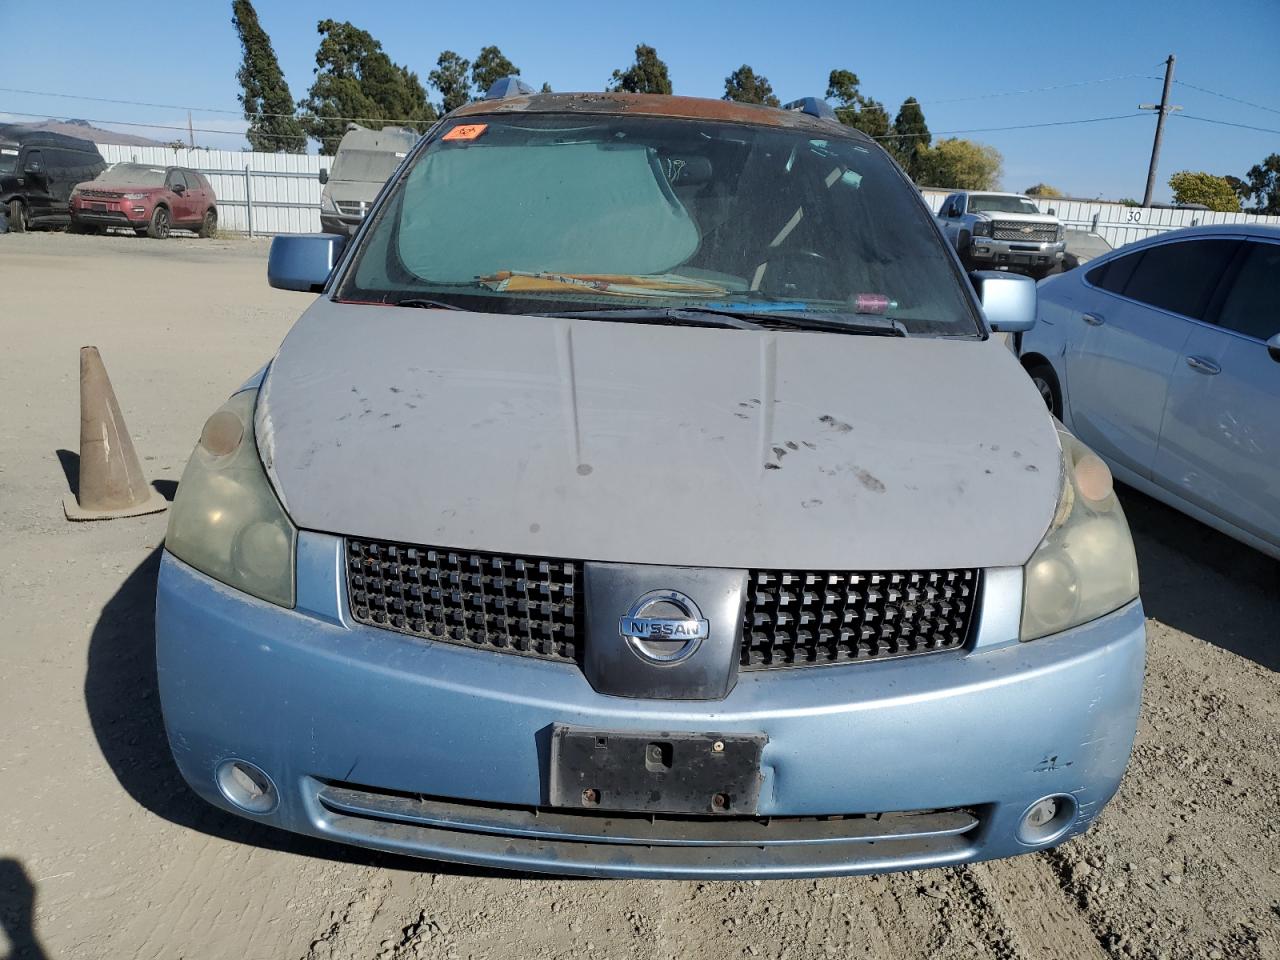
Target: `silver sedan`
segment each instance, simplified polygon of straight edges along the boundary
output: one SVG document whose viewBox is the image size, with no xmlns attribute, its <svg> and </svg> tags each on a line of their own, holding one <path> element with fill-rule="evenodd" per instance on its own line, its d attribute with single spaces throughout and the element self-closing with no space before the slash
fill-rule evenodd
<svg viewBox="0 0 1280 960">
<path fill-rule="evenodd" d="M 1103 457 L 1122 481 L 1269 555 L 1280 558 L 1280 228 L 1254 225 L 1217 225 L 1174 231 L 1126 246 L 1039 285 L 1038 323 L 1022 337 L 1019 356 L 1051 410 L 1082 440 Z"/>
</svg>

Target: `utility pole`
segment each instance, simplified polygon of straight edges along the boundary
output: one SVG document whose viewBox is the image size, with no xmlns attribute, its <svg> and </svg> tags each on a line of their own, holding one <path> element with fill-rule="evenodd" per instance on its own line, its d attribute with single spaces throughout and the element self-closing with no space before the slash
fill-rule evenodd
<svg viewBox="0 0 1280 960">
<path fill-rule="evenodd" d="M 189 109 L 188 111 L 189 144 L 191 149 L 195 148 L 194 140 L 194 136 L 191 111 Z"/>
<path fill-rule="evenodd" d="M 1171 53 L 1165 62 L 1166 67 L 1161 101 L 1157 108 L 1155 104 L 1141 104 L 1138 109 L 1158 111 L 1156 128 L 1143 202 L 1144 208 L 1151 205 L 1164 129 L 1165 119 L 1170 112 L 1182 109 L 1181 106 L 1172 106 L 1168 103 L 1174 74 L 1175 56 Z"/>
</svg>

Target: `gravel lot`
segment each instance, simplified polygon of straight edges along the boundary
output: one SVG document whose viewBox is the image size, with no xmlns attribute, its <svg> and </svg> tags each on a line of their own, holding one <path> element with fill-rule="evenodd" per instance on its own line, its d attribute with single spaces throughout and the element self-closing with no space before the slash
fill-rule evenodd
<svg viewBox="0 0 1280 960">
<path fill-rule="evenodd" d="M 0 646 L 0 722 L 5 744 L 0 763 L 0 956 L 106 958 L 735 957 L 1033 958 L 1037 957 L 1280 958 L 1280 565 L 1131 492 L 1123 496 L 1137 539 L 1149 625 L 1149 674 L 1136 752 L 1120 794 L 1089 834 L 1049 853 L 991 864 L 873 878 L 735 883 L 571 881 L 480 872 L 379 855 L 268 831 L 210 809 L 187 791 L 170 759 L 159 716 L 152 649 L 152 603 L 165 515 L 95 524 L 67 524 L 60 503 L 78 439 L 78 346 L 98 344 L 150 478 L 170 495 L 203 421 L 273 350 L 309 297 L 268 290 L 262 241 L 36 235 L 0 237 L 0 606 L 6 627 Z"/>
</svg>

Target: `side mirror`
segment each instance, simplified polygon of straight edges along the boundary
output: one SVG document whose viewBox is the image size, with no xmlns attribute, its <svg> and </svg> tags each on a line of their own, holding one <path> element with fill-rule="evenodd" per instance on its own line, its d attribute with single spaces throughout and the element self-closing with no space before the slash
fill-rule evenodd
<svg viewBox="0 0 1280 960">
<path fill-rule="evenodd" d="M 986 319 L 992 331 L 999 333 L 1015 333 L 1028 331 L 1035 325 L 1037 305 L 1036 282 L 1027 276 L 994 271 L 977 271 L 970 274 L 970 278 L 979 296 Z"/>
<path fill-rule="evenodd" d="M 327 184 L 329 180 L 329 174 L 328 169 L 323 167 L 319 169 L 318 178 L 321 185 Z"/>
<path fill-rule="evenodd" d="M 44 169 L 42 164 L 39 160 L 29 159 L 23 169 L 24 174 L 31 175 L 42 175 Z"/>
<path fill-rule="evenodd" d="M 273 239 L 268 260 L 268 283 L 273 288 L 306 292 L 321 292 L 346 244 L 346 236 L 334 234 L 304 234 L 300 235 L 279 235 Z"/>
<path fill-rule="evenodd" d="M 181 184 L 174 184 L 171 189 L 174 194 L 181 196 L 186 192 L 186 187 Z"/>
<path fill-rule="evenodd" d="M 1280 333 L 1277 333 L 1267 340 L 1266 344 L 1269 354 L 1273 360 L 1280 363 Z"/>
<path fill-rule="evenodd" d="M 1047 212 L 1049 216 L 1056 216 L 1056 208 L 1050 207 Z"/>
</svg>

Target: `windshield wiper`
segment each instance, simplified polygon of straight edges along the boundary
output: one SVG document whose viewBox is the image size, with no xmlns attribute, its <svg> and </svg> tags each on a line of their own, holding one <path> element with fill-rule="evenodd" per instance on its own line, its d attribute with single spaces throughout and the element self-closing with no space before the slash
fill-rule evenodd
<svg viewBox="0 0 1280 960">
<path fill-rule="evenodd" d="M 400 307 L 434 309 L 459 310 L 463 310 L 464 308 L 442 301 L 432 299 L 418 298 L 407 298 L 395 301 L 392 301 L 391 305 Z"/>
<path fill-rule="evenodd" d="M 725 327 L 743 329 L 780 329 L 811 330 L 866 335 L 907 337 L 906 328 L 899 322 L 876 314 L 832 313 L 789 309 L 776 311 L 728 308 L 692 305 L 688 306 L 661 308 L 608 308 L 546 314 L 561 317 Z"/>
</svg>

